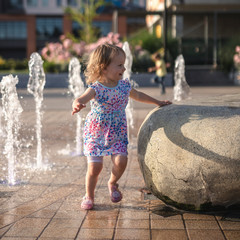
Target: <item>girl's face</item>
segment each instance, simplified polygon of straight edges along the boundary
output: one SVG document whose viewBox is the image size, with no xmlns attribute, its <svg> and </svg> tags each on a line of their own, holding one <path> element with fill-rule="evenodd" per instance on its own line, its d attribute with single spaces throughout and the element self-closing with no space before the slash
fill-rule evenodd
<svg viewBox="0 0 240 240">
<path fill-rule="evenodd" d="M 121 51 L 120 53 L 113 57 L 112 61 L 111 62 L 104 71 L 103 73 L 105 78 L 109 81 L 113 82 L 117 82 L 121 79 L 122 79 L 124 71 L 125 71 L 124 62 L 125 64 L 125 56 Z"/>
</svg>

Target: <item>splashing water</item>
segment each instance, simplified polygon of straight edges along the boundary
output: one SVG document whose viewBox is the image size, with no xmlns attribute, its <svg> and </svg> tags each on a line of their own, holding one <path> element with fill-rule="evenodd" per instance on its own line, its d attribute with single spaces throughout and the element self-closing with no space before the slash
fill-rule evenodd
<svg viewBox="0 0 240 240">
<path fill-rule="evenodd" d="M 81 70 L 81 66 L 78 59 L 75 57 L 73 58 L 72 58 L 69 64 L 69 76 L 68 74 L 69 80 L 69 90 L 73 93 L 74 97 L 75 98 L 76 98 L 83 94 L 84 90 L 84 84 L 83 82 L 80 74 Z M 76 138 L 76 155 L 83 155 L 83 139 L 82 134 L 83 136 L 82 129 L 82 117 L 80 111 L 77 115 L 77 119 Z"/>
<path fill-rule="evenodd" d="M 124 42 L 123 46 L 123 50 L 124 50 L 126 54 L 126 58 L 125 63 L 124 65 L 126 69 L 124 73 L 124 77 L 122 78 L 128 78 L 130 82 L 130 76 L 131 78 L 132 69 L 131 71 L 133 59 L 129 45 L 129 43 L 128 42 Z"/>
<path fill-rule="evenodd" d="M 185 62 L 183 56 L 184 55 L 179 55 L 175 61 L 175 66 L 174 75 L 175 85 L 173 90 L 174 92 L 174 100 L 179 101 L 189 98 L 190 90 L 190 88 L 187 82 L 186 83 L 185 72 Z"/>
<path fill-rule="evenodd" d="M 41 135 L 42 123 L 42 112 L 41 110 L 43 98 L 43 91 L 45 84 L 46 80 L 45 79 L 45 74 L 43 68 L 43 61 L 41 57 L 38 53 L 32 53 L 30 57 L 30 60 L 28 64 L 29 66 L 29 79 L 27 87 L 28 92 L 32 94 L 34 98 L 36 105 L 36 126 L 37 148 L 37 168 L 41 168 L 43 167 L 42 162 L 42 139 Z"/>
<path fill-rule="evenodd" d="M 123 46 L 123 50 L 124 50 L 126 54 L 126 58 L 124 66 L 126 69 L 123 76 L 124 79 L 128 79 L 132 86 L 133 87 L 137 87 L 137 85 L 135 81 L 133 80 L 131 80 L 132 66 L 133 59 L 129 45 L 129 43 L 128 42 L 124 42 Z M 133 108 L 133 103 L 131 98 L 129 98 L 129 100 L 128 104 L 126 108 L 126 112 L 128 129 L 128 137 L 130 140 L 130 135 L 129 137 L 130 132 L 129 130 L 134 128 Z"/>
<path fill-rule="evenodd" d="M 8 184 L 13 186 L 16 182 L 15 177 L 15 166 L 16 156 L 18 155 L 20 142 L 18 139 L 18 134 L 21 124 L 19 119 L 21 114 L 23 110 L 19 101 L 16 89 L 16 85 L 18 82 L 18 78 L 11 75 L 9 75 L 2 78 L 0 85 L 2 96 L 2 114 L 6 123 L 6 131 L 7 135 L 5 143 L 4 151 L 4 155 L 6 155 L 8 162 Z"/>
<path fill-rule="evenodd" d="M 3 116 L 2 112 L 2 108 L 0 106 L 0 135 L 3 136 L 4 134 L 4 130 L 2 124 L 2 116 Z"/>
</svg>

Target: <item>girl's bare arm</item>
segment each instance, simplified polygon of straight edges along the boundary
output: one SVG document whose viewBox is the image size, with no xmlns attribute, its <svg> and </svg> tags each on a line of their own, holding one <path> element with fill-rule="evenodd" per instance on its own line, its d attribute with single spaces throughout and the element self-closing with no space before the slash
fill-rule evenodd
<svg viewBox="0 0 240 240">
<path fill-rule="evenodd" d="M 130 92 L 130 97 L 137 101 L 150 104 L 154 104 L 159 106 L 163 106 L 167 105 L 172 104 L 171 102 L 167 100 L 165 101 L 160 101 L 142 92 L 138 91 L 137 90 L 133 88 Z"/>
<path fill-rule="evenodd" d="M 73 101 L 72 108 L 72 115 L 73 115 L 81 110 L 81 109 L 86 107 L 86 103 L 88 102 L 92 99 L 93 99 L 96 93 L 95 93 L 94 89 L 90 88 L 89 88 L 78 98 L 77 98 Z"/>
</svg>

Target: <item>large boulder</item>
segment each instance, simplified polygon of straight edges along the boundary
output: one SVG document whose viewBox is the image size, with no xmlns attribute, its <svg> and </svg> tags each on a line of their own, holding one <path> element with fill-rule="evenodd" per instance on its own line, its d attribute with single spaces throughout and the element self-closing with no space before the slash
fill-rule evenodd
<svg viewBox="0 0 240 240">
<path fill-rule="evenodd" d="M 183 209 L 202 210 L 218 207 L 228 207 L 232 205 L 240 205 L 240 94 L 218 97 L 210 99 L 204 99 L 204 102 L 198 101 L 186 101 L 180 104 L 175 104 L 161 108 L 157 108 L 150 112 L 144 121 L 139 131 L 138 138 L 138 159 L 144 178 L 146 185 L 153 194 L 167 203 L 171 204 Z"/>
</svg>

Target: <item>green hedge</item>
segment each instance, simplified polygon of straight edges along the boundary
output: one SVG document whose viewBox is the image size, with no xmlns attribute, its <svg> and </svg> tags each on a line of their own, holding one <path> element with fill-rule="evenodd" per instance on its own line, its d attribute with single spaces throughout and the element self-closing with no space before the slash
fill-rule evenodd
<svg viewBox="0 0 240 240">
<path fill-rule="evenodd" d="M 0 70 L 23 70 L 28 68 L 28 60 L 26 59 L 22 60 L 18 60 L 10 59 L 5 60 L 2 58 L 0 58 Z"/>
<path fill-rule="evenodd" d="M 219 47 L 219 60 L 220 68 L 225 71 L 228 72 L 229 72 L 235 69 L 234 68 L 233 57 L 236 52 L 235 51 L 236 46 L 239 46 L 240 44 L 240 36 L 237 36 L 229 40 L 223 40 L 222 39 L 221 44 Z"/>
</svg>

